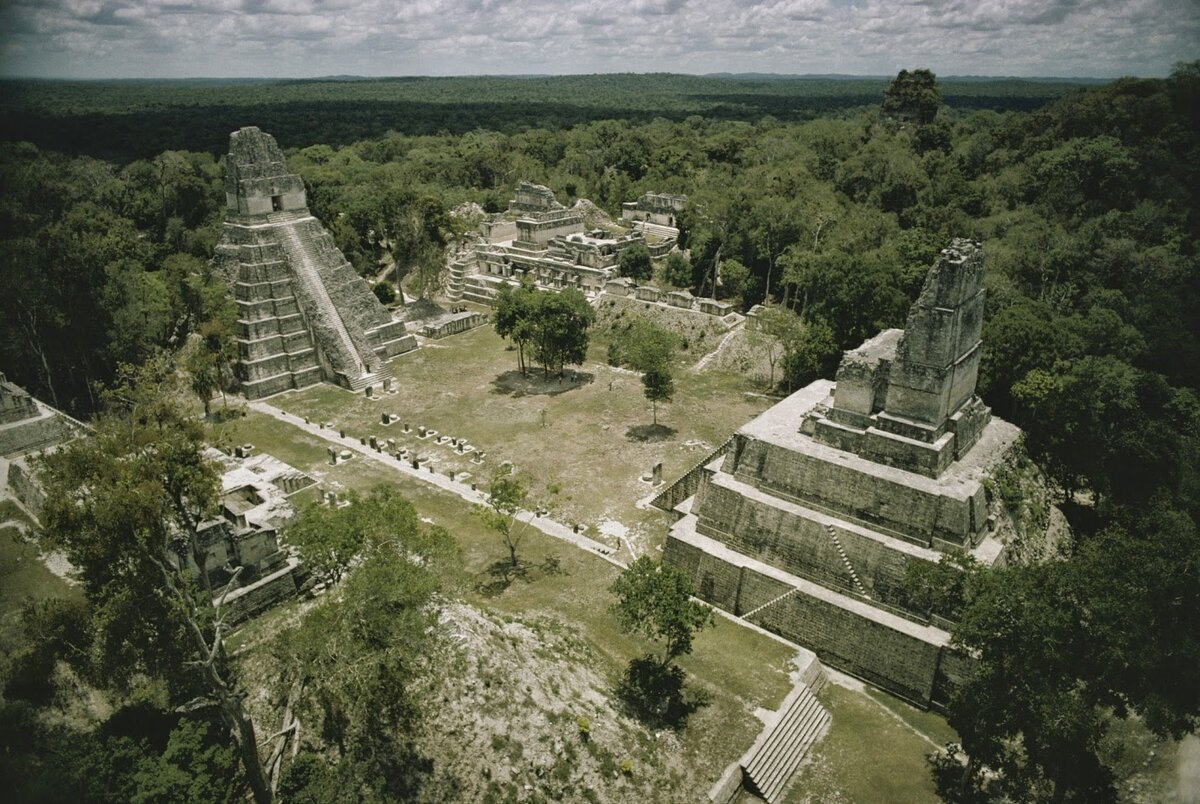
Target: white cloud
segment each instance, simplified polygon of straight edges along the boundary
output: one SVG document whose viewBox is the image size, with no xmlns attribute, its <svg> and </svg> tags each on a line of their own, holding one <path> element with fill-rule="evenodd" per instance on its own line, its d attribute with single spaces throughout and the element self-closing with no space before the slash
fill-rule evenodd
<svg viewBox="0 0 1200 804">
<path fill-rule="evenodd" d="M 415 0 L 403 3 L 375 0 L 0 0 L 0 74 L 78 77 L 117 76 L 263 76 L 353 73 L 368 75 L 549 72 L 672 71 L 848 72 L 886 75 L 906 66 L 928 66 L 940 74 L 1044 75 L 1163 75 L 1175 61 L 1195 59 L 1200 38 L 1200 3 L 1175 0 L 635 0 L 625 4 L 602 0 Z"/>
</svg>

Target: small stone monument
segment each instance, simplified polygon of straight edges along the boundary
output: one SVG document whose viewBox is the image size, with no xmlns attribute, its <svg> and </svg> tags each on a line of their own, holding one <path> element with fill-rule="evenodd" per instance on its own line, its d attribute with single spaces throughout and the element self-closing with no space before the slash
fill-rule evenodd
<svg viewBox="0 0 1200 804">
<path fill-rule="evenodd" d="M 367 385 L 365 388 L 365 396 L 370 399 L 374 397 L 374 390 L 372 385 Z"/>
<path fill-rule="evenodd" d="M 329 461 L 330 465 L 336 465 L 338 461 L 337 450 L 333 447 L 328 447 L 328 453 Z"/>
<path fill-rule="evenodd" d="M 660 461 L 654 465 L 652 472 L 652 484 L 656 486 L 663 484 L 662 471 L 662 462 Z"/>
</svg>

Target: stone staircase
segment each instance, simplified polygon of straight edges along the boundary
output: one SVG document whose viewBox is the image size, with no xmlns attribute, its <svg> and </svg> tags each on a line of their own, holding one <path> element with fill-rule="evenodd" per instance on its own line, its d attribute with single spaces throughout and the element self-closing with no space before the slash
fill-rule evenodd
<svg viewBox="0 0 1200 804">
<path fill-rule="evenodd" d="M 351 361 L 350 365 L 334 366 L 335 370 L 343 374 L 353 390 L 358 390 L 371 383 L 371 377 L 361 359 L 350 335 L 318 272 L 312 253 L 313 245 L 309 236 L 298 233 L 296 226 L 279 226 L 280 241 L 284 248 L 297 279 L 313 298 L 319 313 L 319 320 L 328 326 L 345 354 Z"/>
<path fill-rule="evenodd" d="M 653 223 L 646 221 L 638 221 L 633 223 L 634 228 L 648 234 L 652 234 L 667 238 L 678 238 L 679 232 L 678 228 Z"/>
<path fill-rule="evenodd" d="M 460 258 L 451 260 L 448 265 L 448 277 L 446 291 L 447 299 L 452 302 L 461 301 L 463 297 L 467 266 L 467 259 Z"/>
<path fill-rule="evenodd" d="M 865 598 L 870 599 L 868 591 L 862 582 L 850 561 L 832 524 L 826 523 L 825 528 L 839 556 L 841 561 L 851 578 L 855 588 L 858 593 Z"/>
<path fill-rule="evenodd" d="M 760 738 L 747 754 L 743 762 L 744 783 L 746 788 L 756 793 L 770 804 L 781 801 L 792 778 L 813 744 L 819 739 L 830 722 L 831 717 L 806 684 L 799 684 L 781 706 L 776 724 Z"/>
<path fill-rule="evenodd" d="M 797 593 L 800 589 L 793 587 L 775 598 L 747 612 L 740 615 L 744 620 L 749 618 Z"/>
</svg>

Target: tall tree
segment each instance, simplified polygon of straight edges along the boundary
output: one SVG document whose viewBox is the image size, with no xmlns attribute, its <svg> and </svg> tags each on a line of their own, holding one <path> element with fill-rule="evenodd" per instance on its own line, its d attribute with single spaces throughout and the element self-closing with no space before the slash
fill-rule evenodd
<svg viewBox="0 0 1200 804">
<path fill-rule="evenodd" d="M 254 725 L 243 705 L 244 691 L 238 688 L 222 648 L 226 626 L 218 606 L 226 593 L 208 591 L 204 555 L 199 543 L 199 525 L 214 514 L 219 486 L 216 466 L 203 456 L 202 429 L 179 402 L 186 392 L 171 361 L 158 357 L 139 369 L 123 368 L 118 386 L 104 394 L 105 413 L 96 421 L 93 436 L 72 441 L 43 459 L 39 467 L 46 494 L 43 512 L 47 540 L 63 548 L 80 572 L 91 615 L 89 626 L 96 677 L 123 686 L 140 673 L 166 679 L 177 696 L 194 695 L 189 707 L 216 706 L 236 739 L 246 779 L 258 804 L 267 804 L 273 799 L 262 768 Z M 189 555 L 199 568 L 204 591 L 196 589 L 196 579 L 185 567 Z"/>
<path fill-rule="evenodd" d="M 701 630 L 714 624 L 714 615 L 710 607 L 691 599 L 695 589 L 687 575 L 673 566 L 658 564 L 648 557 L 643 556 L 634 561 L 617 579 L 609 589 L 618 599 L 609 609 L 625 632 L 637 634 L 662 643 L 663 651 L 660 663 L 664 666 L 669 665 L 680 656 L 691 653 L 694 636 Z"/>
<path fill-rule="evenodd" d="M 518 477 L 506 469 L 500 469 L 493 473 L 490 483 L 486 504 L 475 506 L 474 513 L 487 527 L 498 534 L 509 553 L 510 567 L 514 569 L 519 565 L 517 551 L 529 523 L 518 521 L 517 517 L 528 500 L 528 486 Z"/>
<path fill-rule="evenodd" d="M 911 70 L 901 70 L 885 91 L 882 109 L 885 115 L 898 119 L 925 124 L 932 123 L 942 104 L 942 93 L 934 74 L 926 68 Z"/>
</svg>

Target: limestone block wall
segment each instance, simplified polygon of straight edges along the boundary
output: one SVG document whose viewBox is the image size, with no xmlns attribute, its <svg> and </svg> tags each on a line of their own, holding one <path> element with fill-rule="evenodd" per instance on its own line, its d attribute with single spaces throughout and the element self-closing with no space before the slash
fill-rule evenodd
<svg viewBox="0 0 1200 804">
<path fill-rule="evenodd" d="M 868 474 L 854 466 L 822 460 L 816 456 L 738 434 L 739 443 L 727 459 L 725 470 L 744 482 L 782 497 L 825 509 L 894 536 L 928 547 L 944 544 L 960 546 L 981 536 L 986 526 L 986 500 L 982 484 L 973 483 L 960 498 L 932 492 L 908 483 L 904 477 L 890 478 L 885 474 Z"/>
<path fill-rule="evenodd" d="M 851 673 L 922 706 L 931 706 L 942 659 L 943 647 L 862 616 L 857 612 L 799 591 L 764 609 L 753 617 L 754 622 L 816 652 L 822 662 Z M 746 567 L 739 567 L 679 539 L 669 538 L 664 547 L 664 561 L 686 572 L 695 584 L 700 598 L 736 614 L 742 614 L 778 598 L 793 587 Z"/>
<path fill-rule="evenodd" d="M 69 435 L 70 427 L 58 414 L 48 411 L 39 411 L 39 415 L 33 418 L 0 426 L 0 455 L 9 456 L 42 448 L 59 442 Z"/>
<path fill-rule="evenodd" d="M 719 480 L 703 483 L 691 510 L 698 515 L 697 530 L 743 554 L 846 593 L 858 594 L 859 590 L 841 558 L 833 538 L 837 540 L 867 593 L 874 599 L 894 607 L 903 607 L 901 584 L 910 561 L 923 561 L 849 528 L 823 523 L 749 497 L 721 484 Z"/>
</svg>

